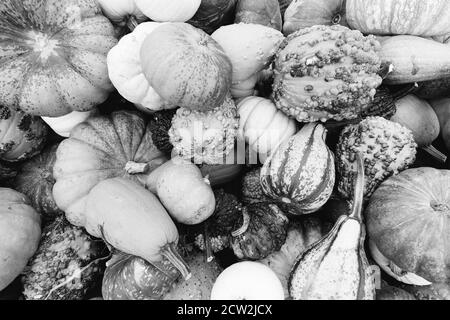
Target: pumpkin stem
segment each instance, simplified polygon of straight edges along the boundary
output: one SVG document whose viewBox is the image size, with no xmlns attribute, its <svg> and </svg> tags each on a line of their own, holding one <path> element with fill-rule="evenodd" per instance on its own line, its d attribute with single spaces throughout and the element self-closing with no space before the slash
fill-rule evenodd
<svg viewBox="0 0 450 320">
<path fill-rule="evenodd" d="M 434 147 L 435 146 L 429 145 L 431 146 L 422 147 L 422 151 L 423 150 L 429 154 L 438 161 L 442 163 L 445 163 L 447 160 L 447 156 Z"/>
<path fill-rule="evenodd" d="M 192 276 L 189 266 L 187 264 L 176 249 L 174 243 L 169 243 L 161 249 L 161 255 L 163 256 L 171 262 L 174 267 L 178 270 L 186 281 Z"/>
<path fill-rule="evenodd" d="M 237 237 L 241 235 L 246 232 L 249 226 L 250 222 L 250 217 L 248 213 L 247 208 L 244 207 L 242 210 L 243 218 L 243 223 L 241 227 L 231 233 L 232 237 Z"/>
<path fill-rule="evenodd" d="M 129 30 L 132 31 L 136 28 L 139 24 L 135 16 L 130 16 L 127 21 L 126 24 Z"/>
<path fill-rule="evenodd" d="M 364 192 L 364 179 L 365 181 L 364 172 L 364 162 L 362 157 L 360 153 L 356 153 L 356 160 L 355 160 L 357 168 L 357 173 L 354 185 L 353 200 L 352 209 L 350 217 L 362 222 L 362 207 Z"/>
<path fill-rule="evenodd" d="M 128 161 L 125 166 L 125 171 L 129 174 L 134 174 L 145 173 L 148 169 L 149 166 L 148 163 L 137 163 L 133 161 Z"/>
<path fill-rule="evenodd" d="M 214 260 L 214 256 L 212 252 L 210 237 L 209 238 L 208 224 L 206 221 L 204 224 L 204 236 L 203 234 L 205 250 L 206 258 L 206 262 L 209 263 Z"/>
</svg>

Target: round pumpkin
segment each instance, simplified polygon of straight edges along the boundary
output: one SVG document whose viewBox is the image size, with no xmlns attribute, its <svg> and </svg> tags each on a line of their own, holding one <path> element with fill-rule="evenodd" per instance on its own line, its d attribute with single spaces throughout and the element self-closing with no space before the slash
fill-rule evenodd
<svg viewBox="0 0 450 320">
<path fill-rule="evenodd" d="M 24 269 L 28 261 L 37 250 L 41 233 L 40 222 L 40 218 L 37 212 L 31 207 L 29 199 L 22 194 L 11 189 L 4 188 L 0 188 L 0 285 L 0 291 L 7 287 Z"/>
<path fill-rule="evenodd" d="M 93 110 L 82 112 L 78 111 L 74 111 L 66 115 L 59 117 L 42 117 L 42 120 L 47 123 L 54 132 L 63 137 L 69 137 L 71 131 L 74 127 L 83 122 L 97 111 L 96 109 L 91 109 Z"/>
<path fill-rule="evenodd" d="M 0 71 L 0 104 L 11 108 L 20 109 L 29 114 L 43 116 L 61 116 L 75 110 L 86 111 L 106 100 L 113 88 L 107 74 L 106 61 L 106 54 L 117 42 L 114 29 L 109 20 L 103 16 L 96 0 L 74 0 L 70 1 L 38 0 L 23 1 L 19 0 L 4 0 L 0 5 Z"/>
<path fill-rule="evenodd" d="M 152 142 L 150 127 L 139 113 L 128 111 L 117 111 L 108 116 L 97 116 L 91 117 L 73 129 L 69 138 L 61 142 L 57 150 L 53 173 L 56 182 L 53 188 L 53 196 L 58 207 L 65 212 L 68 219 L 71 223 L 80 226 L 83 220 L 86 198 L 92 188 L 105 179 L 116 177 L 124 177 L 144 183 L 146 174 L 167 160 Z"/>
<path fill-rule="evenodd" d="M 377 0 L 346 0 L 347 22 L 353 28 L 359 30 L 365 34 L 388 35 L 404 34 L 422 36 L 437 36 L 449 33 L 450 27 L 450 3 L 445 0 L 397 0 L 393 1 Z"/>
<path fill-rule="evenodd" d="M 150 84 L 164 100 L 174 105 L 200 111 L 207 111 L 219 106 L 224 102 L 231 86 L 231 76 L 232 66 L 230 61 L 216 41 L 203 31 L 185 23 L 169 23 L 160 26 L 147 36 L 141 48 L 140 55 L 144 74 Z"/>
<path fill-rule="evenodd" d="M 197 11 L 201 4 L 201 0 L 169 0 L 171 1 L 163 0 L 134 0 L 138 8 L 148 17 L 153 21 L 168 22 L 184 22 L 192 18 Z"/>
<path fill-rule="evenodd" d="M 404 272 L 413 273 L 431 282 L 448 282 L 450 278 L 450 253 L 448 249 L 450 238 L 450 195 L 448 191 L 450 187 L 450 171 L 431 168 L 418 168 L 404 171 L 398 175 L 391 178 L 382 183 L 372 196 L 366 210 L 366 221 L 369 238 L 383 255 Z"/>
<path fill-rule="evenodd" d="M 239 1 L 237 0 L 202 0 L 199 8 L 195 14 L 188 22 L 190 24 L 196 27 L 201 29 L 207 33 L 210 34 L 220 27 L 224 25 L 232 24 L 234 19 L 236 3 Z"/>
<path fill-rule="evenodd" d="M 40 152 L 46 143 L 48 130 L 46 125 L 40 118 L 29 115 L 21 111 L 14 111 L 0 105 L 0 159 L 5 161 L 12 162 L 29 159 Z"/>
</svg>

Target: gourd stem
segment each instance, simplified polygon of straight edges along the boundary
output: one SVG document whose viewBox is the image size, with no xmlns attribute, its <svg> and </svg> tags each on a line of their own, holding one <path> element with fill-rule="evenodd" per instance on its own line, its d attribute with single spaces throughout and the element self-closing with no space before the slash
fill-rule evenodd
<svg viewBox="0 0 450 320">
<path fill-rule="evenodd" d="M 352 210 L 350 217 L 362 222 L 362 206 L 364 194 L 364 179 L 365 181 L 364 172 L 364 162 L 362 156 L 358 153 L 356 153 L 356 160 L 357 173 L 354 185 L 353 199 Z"/>
<path fill-rule="evenodd" d="M 126 23 L 129 30 L 132 31 L 136 28 L 139 24 L 135 16 L 130 16 L 127 21 Z"/>
<path fill-rule="evenodd" d="M 175 247 L 174 243 L 170 243 L 168 244 L 162 248 L 161 253 L 165 258 L 169 260 L 172 264 L 181 274 L 185 280 L 189 280 L 189 279 L 192 275 L 189 267 L 178 252 Z"/>
<path fill-rule="evenodd" d="M 246 232 L 249 226 L 250 222 L 250 217 L 248 213 L 246 208 L 245 207 L 242 209 L 243 219 L 243 223 L 241 227 L 231 233 L 232 237 L 237 237 L 241 235 Z"/>
<path fill-rule="evenodd" d="M 204 242 L 206 257 L 206 262 L 208 263 L 214 260 L 214 256 L 212 252 L 211 243 L 209 235 L 208 226 L 208 222 L 205 222 L 204 225 L 204 232 L 203 239 L 204 237 Z"/>
<path fill-rule="evenodd" d="M 148 163 L 137 163 L 133 161 L 130 161 L 126 163 L 125 167 L 125 171 L 129 174 L 133 174 L 146 173 L 146 170 L 147 172 L 149 166 Z"/>
<path fill-rule="evenodd" d="M 429 154 L 437 160 L 442 163 L 445 163 L 447 160 L 447 156 L 434 147 L 435 146 L 430 145 L 430 146 L 420 148 Z"/>
</svg>

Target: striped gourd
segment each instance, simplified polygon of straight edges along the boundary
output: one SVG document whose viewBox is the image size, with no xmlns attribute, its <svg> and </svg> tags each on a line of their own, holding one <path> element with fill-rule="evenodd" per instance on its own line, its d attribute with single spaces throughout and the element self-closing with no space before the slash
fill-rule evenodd
<svg viewBox="0 0 450 320">
<path fill-rule="evenodd" d="M 325 127 L 321 124 L 317 123 L 309 123 L 302 128 L 298 133 L 280 146 L 278 150 L 269 157 L 261 170 L 260 180 L 264 193 L 268 196 L 289 205 L 289 212 L 295 214 L 305 214 L 315 212 L 326 203 L 332 192 L 335 181 L 335 175 L 334 156 L 325 143 L 326 131 Z"/>
</svg>

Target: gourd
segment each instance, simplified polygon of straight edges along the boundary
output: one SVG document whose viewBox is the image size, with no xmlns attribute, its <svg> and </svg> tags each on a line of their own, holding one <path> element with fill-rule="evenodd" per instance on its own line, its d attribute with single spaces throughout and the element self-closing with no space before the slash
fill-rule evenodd
<svg viewBox="0 0 450 320">
<path fill-rule="evenodd" d="M 53 176 L 56 181 L 53 188 L 53 197 L 58 207 L 65 212 L 68 220 L 73 224 L 79 226 L 85 225 L 84 213 L 86 202 L 86 198 L 91 189 L 100 182 L 106 179 L 116 177 L 123 177 L 144 183 L 146 174 L 150 173 L 155 168 L 167 160 L 163 154 L 152 143 L 150 127 L 140 113 L 129 111 L 116 111 L 109 115 L 99 115 L 88 118 L 85 122 L 80 124 L 73 129 L 69 138 L 61 142 L 56 152 L 56 159 L 53 170 Z"/>
<path fill-rule="evenodd" d="M 86 202 L 85 219 L 84 227 L 88 233 L 95 237 L 100 238 L 119 251 L 140 257 L 149 262 L 156 263 L 162 261 L 163 257 L 170 261 L 174 267 L 178 269 L 183 277 L 187 279 L 191 276 L 188 267 L 176 250 L 179 236 L 177 228 L 160 202 L 154 195 L 136 182 L 120 177 L 105 180 L 96 185 L 90 192 Z"/>
<path fill-rule="evenodd" d="M 240 118 L 239 131 L 239 138 L 247 143 L 252 150 L 257 153 L 261 162 L 264 163 L 271 154 L 284 142 L 294 135 L 297 130 L 296 122 L 277 109 L 275 105 L 271 100 L 254 96 L 243 99 L 237 106 Z"/>
<path fill-rule="evenodd" d="M 334 120 L 338 121 L 355 119 L 369 107 L 374 98 L 377 88 L 382 84 L 382 78 L 378 73 L 381 66 L 381 61 L 378 55 L 380 44 L 372 35 L 365 37 L 361 32 L 338 25 L 332 26 L 315 26 L 297 31 L 286 38 L 280 46 L 274 61 L 274 75 L 273 92 L 271 98 L 279 109 L 289 116 L 300 122 L 309 122 Z"/>
<path fill-rule="evenodd" d="M 143 111 L 151 113 L 159 110 L 176 108 L 176 106 L 163 99 L 153 88 L 149 83 L 144 74 L 142 62 L 140 56 L 140 51 L 144 41 L 148 35 L 161 25 L 161 23 L 155 22 L 145 22 L 140 24 L 130 33 L 121 38 L 117 45 L 110 50 L 107 56 L 108 74 L 114 86 L 123 97 L 137 106 Z"/>
<path fill-rule="evenodd" d="M 377 291 L 376 296 L 376 300 L 416 300 L 414 296 L 410 293 L 400 288 L 392 286 L 387 285 L 378 290 Z"/>
<path fill-rule="evenodd" d="M 126 26 L 132 31 L 136 28 L 138 24 L 149 19 L 141 12 L 136 5 L 135 0 L 98 0 L 102 10 L 105 16 L 109 18 L 114 24 L 121 26 Z"/>
<path fill-rule="evenodd" d="M 206 111 L 216 108 L 224 102 L 231 86 L 231 78 L 232 66 L 230 61 L 218 43 L 203 31 L 185 23 L 171 23 L 161 25 L 148 35 L 145 39 L 140 50 L 140 59 L 144 74 L 149 83 L 160 96 L 164 100 L 173 105 L 187 108 L 191 110 Z"/>
<path fill-rule="evenodd" d="M 371 198 L 365 212 L 369 238 L 382 255 L 398 267 L 394 272 L 398 275 L 402 275 L 406 272 L 414 274 L 430 282 L 447 282 L 449 278 L 448 251 L 448 232 L 447 228 L 449 216 L 450 200 L 448 196 L 448 187 L 450 183 L 450 171 L 424 167 L 424 168 L 409 169 L 385 181 L 375 192 Z"/>
<path fill-rule="evenodd" d="M 169 261 L 164 258 L 161 262 L 151 263 L 141 258 L 118 252 L 107 262 L 107 267 L 105 271 L 102 283 L 102 295 L 104 300 L 158 300 L 163 298 L 170 290 L 174 286 L 175 282 L 180 275 L 177 269 L 173 267 Z"/>
<path fill-rule="evenodd" d="M 433 108 L 438 118 L 440 126 L 440 135 L 442 138 L 447 149 L 450 150 L 450 98 L 443 98 L 439 99 L 430 100 L 430 104 Z"/>
<path fill-rule="evenodd" d="M 24 195 L 11 189 L 5 188 L 0 188 L 0 257 L 0 291 L 6 288 L 24 269 L 28 261 L 37 250 L 41 234 L 40 218 L 37 212 L 31 207 L 29 199 Z"/>
<path fill-rule="evenodd" d="M 362 209 L 364 188 L 364 167 L 363 158 L 357 153 L 356 159 L 357 174 L 354 186 L 352 210 L 349 215 L 342 215 L 335 224 L 332 230 L 323 238 L 310 247 L 300 255 L 291 273 L 289 281 L 289 293 L 294 300 L 375 300 L 375 282 L 364 250 L 365 228 L 363 221 Z"/>
<path fill-rule="evenodd" d="M 237 5 L 236 12 L 235 23 L 252 23 L 270 27 L 280 31 L 282 30 L 282 18 L 279 5 L 278 0 L 239 0 Z"/>
<path fill-rule="evenodd" d="M 288 35 L 298 30 L 318 25 L 332 25 L 339 24 L 344 26 L 348 26 L 346 21 L 345 4 L 345 0 L 294 0 L 287 8 L 284 17 L 285 17 L 285 21 L 283 25 L 283 34 Z"/>
<path fill-rule="evenodd" d="M 199 8 L 195 14 L 188 22 L 190 24 L 197 28 L 199 28 L 206 32 L 206 33 L 211 34 L 220 27 L 224 25 L 232 24 L 234 19 L 235 13 L 236 4 L 238 0 L 202 0 Z"/>
<path fill-rule="evenodd" d="M 234 99 L 242 98 L 253 95 L 258 78 L 258 74 L 267 67 L 270 63 L 284 37 L 280 32 L 272 28 L 256 24 L 240 23 L 221 27 L 210 36 L 217 41 L 231 61 L 232 67 L 232 78 L 231 93 Z"/>
<path fill-rule="evenodd" d="M 192 18 L 199 8 L 202 0 L 173 0 L 169 1 L 159 0 L 134 0 L 138 8 L 148 17 L 153 21 L 168 22 L 184 22 Z"/>
<path fill-rule="evenodd" d="M 284 295 L 282 286 L 280 281 L 272 270 L 263 264 L 258 262 L 246 261 L 242 261 L 234 264 L 225 269 L 218 277 L 214 284 L 211 293 L 211 300 L 284 300 Z"/>
<path fill-rule="evenodd" d="M 447 34 L 450 27 L 450 22 L 448 18 L 450 15 L 450 4 L 446 1 L 424 0 L 399 0 L 393 1 L 373 0 L 347 0 L 346 5 L 347 17 L 348 23 L 352 28 L 357 29 L 364 33 L 381 35 L 404 34 L 422 36 L 435 36 Z"/>
<path fill-rule="evenodd" d="M 294 0 L 278 0 L 280 7 L 280 9 L 282 17 L 286 16 L 285 15 L 285 12 L 288 7 L 292 2 Z"/>
<path fill-rule="evenodd" d="M 87 111 L 106 100 L 113 88 L 107 74 L 106 61 L 106 54 L 117 42 L 114 29 L 110 21 L 102 15 L 100 7 L 95 0 L 77 0 L 60 2 L 57 6 L 52 0 L 35 1 L 5 0 L 0 4 L 0 32 L 2 39 L 0 46 L 1 53 L 0 72 L 0 105 L 21 110 L 31 115 L 58 117 L 73 111 Z"/>
<path fill-rule="evenodd" d="M 73 111 L 65 116 L 57 117 L 42 117 L 42 120 L 56 133 L 60 136 L 65 137 L 69 137 L 71 130 L 79 124 L 83 122 L 88 118 L 96 113 L 96 109 L 92 109 L 92 110 L 84 112 L 77 111 Z"/>
<path fill-rule="evenodd" d="M 201 165 L 200 170 L 203 176 L 209 180 L 211 186 L 214 187 L 222 185 L 233 181 L 240 176 L 243 168 L 243 164 L 220 164 L 216 165 Z"/>
<path fill-rule="evenodd" d="M 450 287 L 448 283 L 437 283 L 426 286 L 413 286 L 405 285 L 401 287 L 411 294 L 418 300 L 450 300 Z"/>
<path fill-rule="evenodd" d="M 8 162 L 14 162 L 28 159 L 39 153 L 43 148 L 47 140 L 48 129 L 44 122 L 38 117 L 31 116 L 21 111 L 14 111 L 5 107 L 0 106 L 0 160 Z"/>
<path fill-rule="evenodd" d="M 433 80 L 450 77 L 450 60 L 449 56 L 450 50 L 450 46 L 431 40 L 415 36 L 405 35 L 394 36 L 382 42 L 379 54 L 381 59 L 390 63 L 393 65 L 393 71 L 388 74 L 385 80 L 386 84 L 394 85 Z"/>
<path fill-rule="evenodd" d="M 170 142 L 170 138 L 168 133 L 172 125 L 172 120 L 175 114 L 176 110 L 162 110 L 154 113 L 150 120 L 150 124 L 152 135 L 152 139 L 155 145 L 159 150 L 165 154 L 170 155 L 173 149 L 173 146 Z"/>
<path fill-rule="evenodd" d="M 261 186 L 260 180 L 260 176 L 261 168 L 255 168 L 245 174 L 242 178 L 242 186 L 241 191 L 242 199 L 243 203 L 247 205 L 249 204 L 261 202 L 269 202 L 269 198 L 265 196 L 264 192 Z"/>
<path fill-rule="evenodd" d="M 320 209 L 327 201 L 331 195 L 335 181 L 335 177 L 334 156 L 325 143 L 326 130 L 324 126 L 318 123 L 311 123 L 304 126 L 299 132 L 284 143 L 268 158 L 261 169 L 260 180 L 263 191 L 270 198 L 285 204 L 290 208 L 289 213 L 297 215 L 311 213 Z"/>
<path fill-rule="evenodd" d="M 154 170 L 148 177 L 145 184 L 147 188 L 156 194 L 171 216 L 178 222 L 190 225 L 198 224 L 204 221 L 214 213 L 215 205 L 215 197 L 208 180 L 204 179 L 199 168 L 189 161 L 184 160 L 180 158 L 172 158 L 172 159 Z"/>
</svg>

